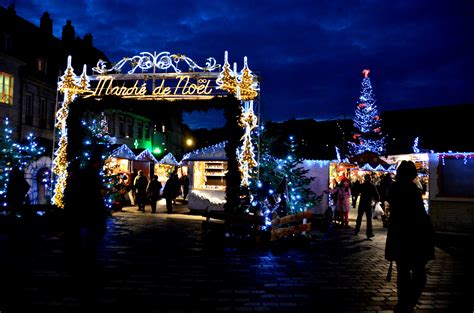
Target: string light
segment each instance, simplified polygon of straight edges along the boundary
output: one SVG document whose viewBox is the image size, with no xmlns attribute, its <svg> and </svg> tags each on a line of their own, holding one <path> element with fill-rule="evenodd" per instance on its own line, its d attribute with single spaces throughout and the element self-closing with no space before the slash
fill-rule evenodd
<svg viewBox="0 0 474 313">
<path fill-rule="evenodd" d="M 463 164 L 466 165 L 467 165 L 469 159 L 470 161 L 474 156 L 474 152 L 468 152 L 464 153 L 448 151 L 447 153 L 438 153 L 438 159 L 441 159 L 441 162 L 444 167 L 446 164 L 445 158 L 452 159 L 463 159 Z"/>
<path fill-rule="evenodd" d="M 158 163 L 161 164 L 167 164 L 177 166 L 181 165 L 180 164 L 176 159 L 172 153 L 170 152 L 162 158 Z"/>
<path fill-rule="evenodd" d="M 227 143 L 227 141 L 226 141 L 207 147 L 195 150 L 184 155 L 181 161 L 181 163 L 184 161 L 200 160 L 204 158 L 208 160 L 223 160 L 227 159 L 225 152 L 225 147 Z"/>
<path fill-rule="evenodd" d="M 419 141 L 419 137 L 416 137 L 414 141 L 413 148 L 413 152 L 415 153 L 419 153 L 420 151 L 418 147 Z"/>
<path fill-rule="evenodd" d="M 10 121 L 7 116 L 4 120 L 3 132 L 0 138 L 0 201 L 2 201 L 1 205 L 5 207 L 7 206 L 5 197 L 11 170 L 15 167 L 17 167 L 21 170 L 25 169 L 30 164 L 32 160 L 44 154 L 45 149 L 37 144 L 35 137 L 32 133 L 28 134 L 25 144 L 21 144 L 15 141 L 12 137 L 13 130 L 10 126 Z"/>
<path fill-rule="evenodd" d="M 140 154 L 136 156 L 136 160 L 141 161 L 152 161 L 155 163 L 159 163 L 158 161 L 153 155 L 149 149 L 145 149 L 145 150 L 140 153 Z"/>
</svg>

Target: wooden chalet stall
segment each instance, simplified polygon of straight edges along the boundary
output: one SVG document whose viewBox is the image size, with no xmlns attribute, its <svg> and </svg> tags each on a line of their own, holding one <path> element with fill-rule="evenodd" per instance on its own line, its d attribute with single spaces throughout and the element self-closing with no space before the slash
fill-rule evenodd
<svg viewBox="0 0 474 313">
<path fill-rule="evenodd" d="M 188 206 L 190 210 L 199 211 L 224 211 L 225 198 L 226 180 L 225 174 L 227 173 L 227 157 L 224 149 L 226 143 L 224 142 L 215 145 L 191 152 L 184 156 L 181 162 L 182 165 L 187 167 L 189 173 L 190 187 L 190 191 L 188 201 Z"/>
<path fill-rule="evenodd" d="M 139 153 L 136 157 L 134 162 L 133 163 L 133 168 L 139 170 L 137 171 L 142 170 L 144 175 L 149 178 L 152 173 L 152 169 L 154 168 L 154 164 L 158 163 L 158 160 L 157 160 L 149 149 L 145 149 Z"/>
<path fill-rule="evenodd" d="M 160 161 L 154 164 L 154 175 L 158 175 L 158 182 L 159 180 L 162 184 L 164 186 L 167 180 L 171 174 L 175 169 L 176 168 L 180 166 L 180 163 L 175 159 L 174 155 L 170 152 L 171 153 L 166 154 Z M 181 176 L 181 174 L 178 170 L 178 176 Z"/>
<path fill-rule="evenodd" d="M 110 170 L 111 174 L 126 173 L 130 173 L 132 170 L 132 162 L 136 159 L 136 155 L 133 152 L 126 144 L 122 144 L 113 150 L 111 154 L 105 163 L 107 168 Z"/>
</svg>

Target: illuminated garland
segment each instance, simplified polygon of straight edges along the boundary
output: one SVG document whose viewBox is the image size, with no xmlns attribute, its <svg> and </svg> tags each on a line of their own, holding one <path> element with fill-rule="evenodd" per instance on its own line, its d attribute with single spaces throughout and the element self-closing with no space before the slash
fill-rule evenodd
<svg viewBox="0 0 474 313">
<path fill-rule="evenodd" d="M 170 152 L 162 158 L 158 163 L 161 164 L 166 164 L 175 166 L 179 166 L 180 164 L 176 159 L 172 153 Z"/>
<path fill-rule="evenodd" d="M 227 143 L 226 141 L 207 147 L 196 150 L 188 153 L 183 156 L 181 163 L 185 161 L 202 160 L 226 160 L 227 158 L 224 150 Z"/>
<path fill-rule="evenodd" d="M 218 87 L 236 96 L 244 107 L 240 122 L 246 133 L 242 138 L 243 142 L 238 155 L 242 177 L 242 185 L 246 186 L 252 170 L 257 164 L 255 158 L 254 149 L 251 138 L 251 133 L 257 124 L 257 118 L 253 111 L 253 100 L 258 96 L 259 86 L 248 66 L 247 57 L 244 58 L 244 66 L 240 74 L 237 74 L 236 66 L 231 70 L 226 50 L 225 55 L 225 63 L 216 80 Z M 76 76 L 71 65 L 71 56 L 69 56 L 66 70 L 58 85 L 58 90 L 64 94 L 62 105 L 56 114 L 56 122 L 55 127 L 59 128 L 60 137 L 58 141 L 58 145 L 53 162 L 53 171 L 57 178 L 52 202 L 60 208 L 64 207 L 63 197 L 68 174 L 67 169 L 68 164 L 66 151 L 68 142 L 66 121 L 68 116 L 69 106 L 79 94 L 90 92 L 89 78 L 86 73 L 86 65 L 80 77 Z M 173 70 L 177 73 L 183 72 L 177 67 L 180 62 L 187 64 L 189 71 L 197 71 L 210 72 L 221 68 L 214 58 L 208 58 L 205 67 L 198 66 L 194 61 L 184 55 L 166 52 L 156 53 L 143 52 L 131 58 L 124 58 L 111 68 L 106 68 L 106 62 L 100 59 L 93 71 L 101 75 L 111 72 L 121 73 L 127 65 L 132 66 L 127 74 L 132 74 L 139 69 L 143 72 L 153 69 L 166 70 Z M 138 155 L 137 160 L 142 156 Z"/>
<path fill-rule="evenodd" d="M 258 83 L 254 81 L 254 77 L 248 66 L 247 57 L 244 57 L 244 66 L 239 76 L 236 70 L 236 66 L 234 63 L 234 70 L 231 70 L 228 60 L 228 53 L 226 50 L 224 58 L 224 66 L 216 81 L 218 88 L 225 90 L 234 95 L 240 100 L 243 106 L 241 116 L 239 120 L 239 124 L 245 131 L 242 141 L 242 145 L 238 152 L 239 169 L 241 173 L 241 186 L 248 186 L 249 181 L 252 169 L 258 165 L 255 159 L 254 149 L 251 136 L 252 130 L 257 126 L 258 120 L 253 111 L 253 101 L 258 95 L 259 88 Z"/>
<path fill-rule="evenodd" d="M 254 148 L 252 142 L 251 134 L 253 129 L 257 126 L 257 118 L 253 111 L 253 101 L 244 101 L 244 107 L 238 124 L 246 130 L 242 138 L 243 139 L 243 143 L 238 154 L 239 167 L 241 172 L 241 186 L 248 186 L 249 181 L 251 174 L 252 169 L 257 166 L 257 162 L 255 159 Z"/>
<path fill-rule="evenodd" d="M 136 158 L 136 156 L 125 143 L 123 145 L 119 147 L 112 151 L 111 156 L 112 157 L 121 158 L 131 160 L 135 160 Z"/>
<path fill-rule="evenodd" d="M 92 68 L 93 72 L 100 74 L 100 75 L 115 72 L 121 73 L 128 64 L 132 68 L 126 73 L 132 74 L 137 71 L 146 72 L 150 70 L 162 70 L 166 71 L 173 70 L 177 73 L 181 73 L 183 71 L 179 68 L 179 64 L 182 60 L 186 64 L 187 68 L 186 70 L 193 71 L 200 70 L 204 72 L 210 72 L 221 68 L 213 57 L 207 58 L 206 66 L 202 67 L 188 57 L 182 54 L 172 54 L 169 52 L 164 51 L 159 53 L 142 52 L 138 55 L 131 57 L 125 57 L 109 69 L 106 68 L 106 62 L 102 60 L 99 60 L 96 67 Z"/>
<path fill-rule="evenodd" d="M 418 147 L 419 141 L 419 137 L 416 137 L 414 141 L 413 150 L 414 153 L 419 153 L 420 151 L 420 149 Z"/>
<path fill-rule="evenodd" d="M 474 158 L 474 153 L 471 152 L 467 153 L 454 153 L 450 151 L 447 152 L 449 153 L 440 153 L 438 154 L 438 158 L 441 159 L 442 164 L 444 167 L 445 163 L 445 159 L 446 157 L 452 159 L 463 159 L 463 164 L 466 165 L 468 161 L 469 160 L 473 158 Z"/>
<path fill-rule="evenodd" d="M 86 74 L 86 66 L 84 66 L 82 75 L 78 78 L 75 74 L 71 64 L 71 56 L 68 56 L 67 63 L 67 68 L 58 85 L 58 90 L 64 94 L 62 106 L 58 111 L 56 115 L 56 122 L 55 127 L 60 130 L 60 136 L 58 148 L 55 152 L 55 157 L 53 161 L 53 172 L 57 175 L 57 179 L 52 202 L 60 208 L 64 208 L 64 204 L 63 200 L 67 177 L 67 155 L 66 151 L 67 147 L 67 132 L 66 121 L 68 114 L 70 105 L 78 95 L 89 89 L 89 80 Z"/>
</svg>

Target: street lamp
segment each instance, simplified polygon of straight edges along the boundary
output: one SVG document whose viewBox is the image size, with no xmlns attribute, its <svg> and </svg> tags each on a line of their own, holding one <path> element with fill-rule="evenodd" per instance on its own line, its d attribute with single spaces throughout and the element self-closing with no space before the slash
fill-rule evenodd
<svg viewBox="0 0 474 313">
<path fill-rule="evenodd" d="M 191 147 L 194 143 L 192 138 L 188 138 L 187 140 L 186 138 L 186 145 L 189 147 Z"/>
</svg>

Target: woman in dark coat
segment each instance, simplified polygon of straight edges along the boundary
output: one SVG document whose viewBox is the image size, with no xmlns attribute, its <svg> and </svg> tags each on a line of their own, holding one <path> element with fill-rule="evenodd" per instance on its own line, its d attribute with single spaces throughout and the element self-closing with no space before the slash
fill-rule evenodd
<svg viewBox="0 0 474 313">
<path fill-rule="evenodd" d="M 428 260 L 434 259 L 434 231 L 429 217 L 425 210 L 421 193 L 414 182 L 417 175 L 416 167 L 414 163 L 410 161 L 402 161 L 397 170 L 396 181 L 392 186 L 389 193 L 390 215 L 390 221 L 387 236 L 385 254 L 386 260 L 395 261 L 397 266 L 397 283 L 398 303 L 396 308 L 396 312 L 411 312 L 416 305 L 423 289 L 426 283 L 426 271 L 425 266 Z"/>
</svg>

